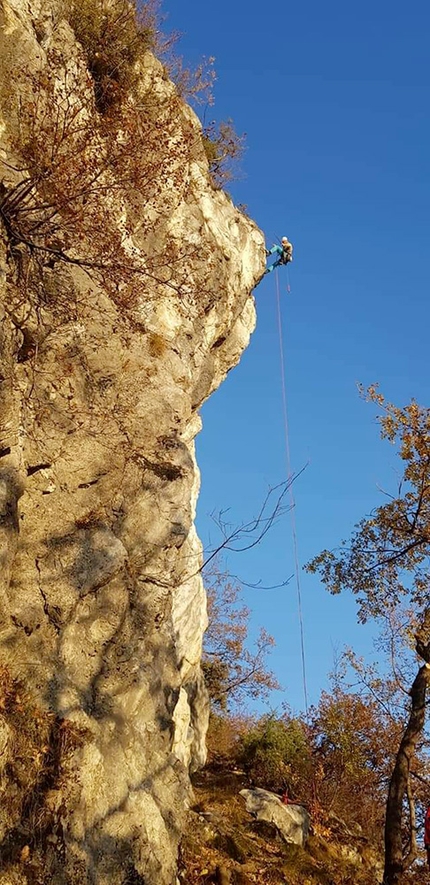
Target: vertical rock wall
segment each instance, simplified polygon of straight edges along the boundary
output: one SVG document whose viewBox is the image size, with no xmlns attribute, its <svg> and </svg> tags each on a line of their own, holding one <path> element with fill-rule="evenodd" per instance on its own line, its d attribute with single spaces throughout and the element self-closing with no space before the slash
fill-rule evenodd
<svg viewBox="0 0 430 885">
<path fill-rule="evenodd" d="M 65 238 L 49 249 L 36 233 L 33 245 L 22 241 L 6 213 L 0 223 L 0 535 L 2 566 L 0 580 L 0 741 L 1 745 L 0 882 L 111 885 L 171 885 L 175 880 L 177 846 L 189 792 L 189 769 L 203 763 L 208 704 L 200 669 L 201 642 L 206 623 L 205 593 L 200 575 L 201 547 L 193 523 L 200 479 L 193 449 L 201 405 L 239 359 L 256 321 L 251 291 L 263 269 L 263 235 L 209 179 L 197 118 L 185 104 L 177 104 L 163 162 L 153 165 L 151 192 L 114 190 L 107 215 L 105 200 L 101 223 L 114 225 L 137 266 L 132 300 L 116 299 L 102 275 L 65 258 Z M 28 89 L 21 70 L 45 71 L 64 83 L 65 56 L 83 90 L 92 90 L 80 47 L 59 8 L 17 0 L 4 4 L 2 16 L 1 206 L 26 177 L 25 157 L 20 156 L 16 112 L 20 91 Z M 141 73 L 141 93 L 159 104 L 161 121 L 176 93 L 159 64 L 148 52 Z M 74 242 L 67 241 L 67 256 L 85 256 L 85 233 Z"/>
</svg>

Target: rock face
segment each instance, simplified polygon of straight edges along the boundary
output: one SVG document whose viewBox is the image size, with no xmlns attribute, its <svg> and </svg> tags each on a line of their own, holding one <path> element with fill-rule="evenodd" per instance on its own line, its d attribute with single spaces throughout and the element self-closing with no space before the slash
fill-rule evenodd
<svg viewBox="0 0 430 885">
<path fill-rule="evenodd" d="M 247 811 L 254 815 L 257 820 L 274 824 L 283 838 L 286 842 L 296 844 L 302 847 L 308 838 L 310 820 L 308 812 L 301 806 L 293 804 L 284 805 L 275 793 L 259 788 L 241 790 L 240 795 L 245 799 Z"/>
<path fill-rule="evenodd" d="M 0 524 L 2 565 L 0 592 L 0 726 L 2 805 L 0 816 L 0 882 L 111 885 L 170 885 L 175 881 L 176 853 L 189 791 L 189 770 L 204 762 L 208 703 L 200 668 L 201 643 L 206 624 L 205 594 L 200 575 L 201 547 L 193 523 L 199 483 L 193 440 L 200 427 L 199 408 L 239 359 L 256 321 L 251 292 L 264 267 L 263 235 L 210 180 L 197 117 L 176 95 L 161 66 L 148 51 L 141 61 L 131 120 L 143 120 L 135 147 L 127 145 L 126 117 L 101 119 L 82 47 L 76 39 L 65 5 L 7 0 L 2 7 L 0 156 L 3 182 L 0 193 Z M 18 766 L 17 749 L 27 736 L 27 781 Z"/>
</svg>

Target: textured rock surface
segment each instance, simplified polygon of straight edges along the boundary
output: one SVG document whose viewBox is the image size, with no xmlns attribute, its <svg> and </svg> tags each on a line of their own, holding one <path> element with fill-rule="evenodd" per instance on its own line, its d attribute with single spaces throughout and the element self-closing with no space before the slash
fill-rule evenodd
<svg viewBox="0 0 430 885">
<path fill-rule="evenodd" d="M 286 842 L 303 846 L 308 836 L 310 820 L 308 812 L 301 806 L 292 804 L 288 805 L 283 804 L 275 793 L 259 788 L 241 790 L 240 795 L 245 799 L 247 811 L 254 815 L 257 820 L 274 824 Z"/>
<path fill-rule="evenodd" d="M 0 581 L 0 664 L 23 682 L 37 709 L 54 714 L 57 725 L 64 720 L 81 730 L 56 778 L 39 775 L 34 811 L 41 837 L 29 840 L 30 803 L 24 800 L 8 813 L 8 791 L 24 790 L 7 773 L 14 752 L 3 707 L 0 735 L 3 759 L 0 882 L 22 885 L 27 882 L 168 885 L 175 881 L 176 852 L 189 790 L 188 769 L 203 763 L 208 704 L 200 669 L 201 642 L 206 623 L 205 593 L 200 576 L 201 547 L 193 525 L 199 482 L 193 440 L 200 427 L 199 408 L 239 359 L 255 323 L 254 305 L 250 293 L 264 266 L 263 236 L 209 180 L 198 121 L 190 109 L 181 104 L 164 160 L 175 172 L 174 180 L 154 170 L 151 198 L 116 194 L 109 223 L 123 226 L 129 247 L 144 271 L 156 248 L 160 257 L 156 273 L 137 275 L 133 305 L 127 310 L 81 268 L 37 251 L 37 280 L 34 254 L 4 223 L 0 232 L 0 528 L 2 567 Z M 74 63 L 74 76 L 90 89 L 80 47 L 58 8 L 18 1 L 5 3 L 2 15 L 3 103 L 0 133 L 6 195 L 20 178 L 13 114 L 7 114 L 6 88 L 19 91 L 23 63 L 36 70 L 48 70 L 61 79 L 64 55 Z M 159 64 L 148 54 L 141 85 L 162 103 L 173 91 Z M 170 246 L 181 253 L 180 267 L 169 266 L 168 286 L 162 257 Z M 52 50 L 58 52 L 58 69 L 52 68 Z M 83 250 L 79 240 L 70 247 Z M 49 806 L 50 816 L 39 823 Z"/>
</svg>

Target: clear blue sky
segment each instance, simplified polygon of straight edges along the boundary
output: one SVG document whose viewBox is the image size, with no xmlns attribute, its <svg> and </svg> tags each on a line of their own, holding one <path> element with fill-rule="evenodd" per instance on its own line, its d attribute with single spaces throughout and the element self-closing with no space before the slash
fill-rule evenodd
<svg viewBox="0 0 430 885">
<path fill-rule="evenodd" d="M 302 564 L 325 547 L 333 547 L 349 534 L 354 523 L 381 500 L 377 485 L 394 490 L 398 466 L 393 448 L 379 439 L 374 410 L 359 399 L 355 384 L 377 381 L 387 398 L 402 406 L 412 397 L 429 406 L 429 285 L 430 179 L 429 60 L 430 6 L 422 0 L 349 4 L 342 0 L 308 0 L 269 7 L 251 0 L 220 0 L 207 6 L 192 0 L 175 4 L 163 0 L 169 28 L 182 31 L 181 52 L 192 63 L 214 54 L 218 77 L 210 119 L 233 118 L 238 132 L 247 132 L 247 150 L 242 163 L 243 177 L 230 188 L 236 202 L 245 204 L 271 244 L 275 236 L 288 235 L 296 247 L 290 273 L 291 294 L 286 293 L 286 277 L 280 273 L 292 466 L 296 472 L 309 460 L 309 465 L 294 487 L 299 555 Z M 286 471 L 274 278 L 273 274 L 255 290 L 259 325 L 239 366 L 203 409 L 204 429 L 198 440 L 198 458 L 203 477 L 197 527 L 204 541 L 209 534 L 209 512 L 228 506 L 238 522 L 253 515 L 268 485 L 282 481 Z M 301 574 L 309 699 L 316 703 L 336 653 L 350 643 L 362 654 L 370 652 L 372 628 L 356 626 L 355 603 L 348 597 L 329 597 L 316 577 Z M 262 623 L 275 637 L 277 645 L 270 661 L 286 691 L 283 697 L 296 709 L 303 708 L 298 621 L 295 584 L 273 592 L 245 591 L 255 630 Z M 249 580 L 278 581 L 294 571 L 289 517 L 251 557 L 231 562 L 231 568 Z M 280 703 L 281 695 L 272 696 L 272 706 Z"/>
</svg>

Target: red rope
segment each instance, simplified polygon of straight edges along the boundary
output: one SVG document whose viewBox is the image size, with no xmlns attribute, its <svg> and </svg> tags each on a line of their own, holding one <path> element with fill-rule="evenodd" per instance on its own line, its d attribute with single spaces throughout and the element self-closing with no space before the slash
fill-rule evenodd
<svg viewBox="0 0 430 885">
<path fill-rule="evenodd" d="M 303 687 L 304 701 L 306 716 L 308 716 L 308 700 L 305 653 L 304 630 L 300 576 L 295 513 L 295 503 L 293 486 L 291 464 L 289 434 L 285 373 L 285 367 L 282 325 L 281 303 L 278 270 L 275 271 L 276 285 L 278 323 L 280 350 L 281 376 L 285 441 L 287 476 L 289 483 L 290 508 L 293 542 L 296 586 L 297 592 L 297 601 L 300 630 L 301 656 Z"/>
</svg>

